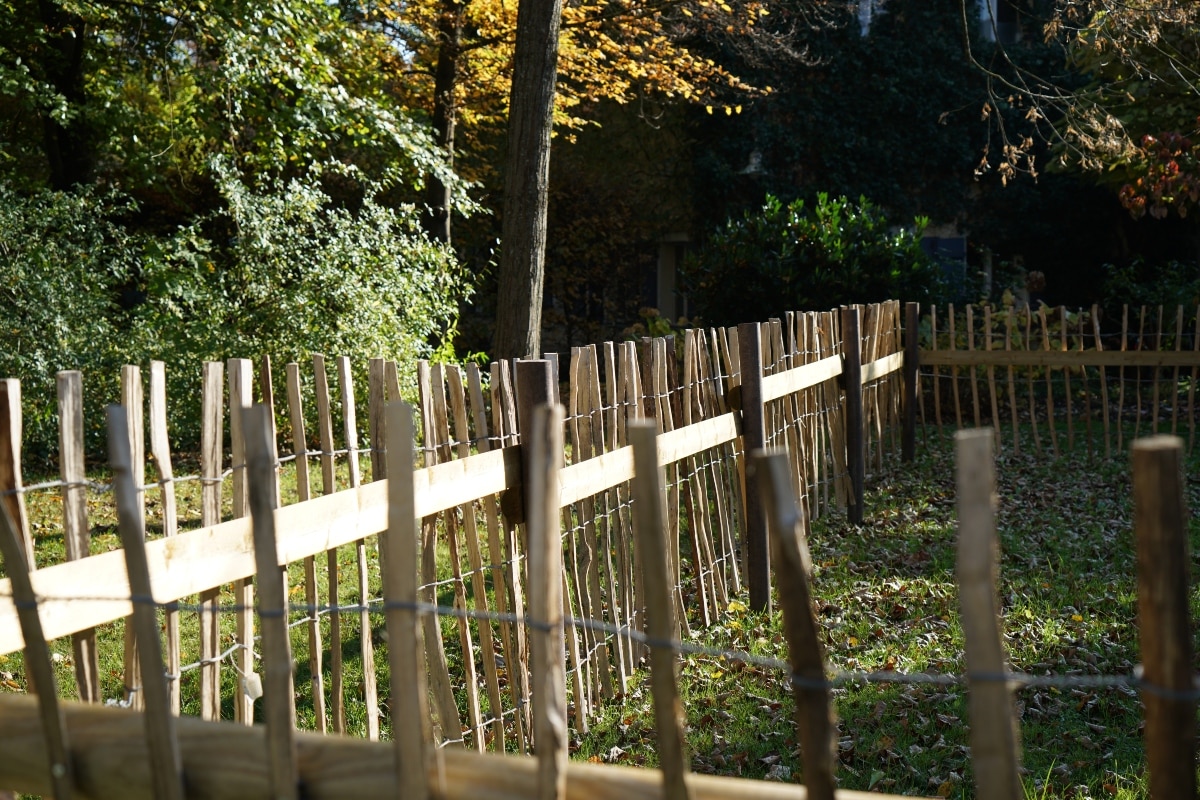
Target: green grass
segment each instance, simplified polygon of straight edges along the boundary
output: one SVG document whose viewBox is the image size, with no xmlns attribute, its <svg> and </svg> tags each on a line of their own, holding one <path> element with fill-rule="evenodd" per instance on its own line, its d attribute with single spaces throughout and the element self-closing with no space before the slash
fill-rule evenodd
<svg viewBox="0 0 1200 800">
<path fill-rule="evenodd" d="M 1052 461 L 1002 455 L 997 464 L 1000 500 L 998 521 L 1002 550 L 1000 582 L 1006 644 L 1014 668 L 1037 674 L 1130 674 L 1138 661 L 1135 563 L 1131 527 L 1130 481 L 1126 459 L 1088 462 L 1085 455 Z M 815 567 L 814 588 L 829 666 L 834 670 L 963 673 L 965 669 L 954 572 L 955 515 L 952 441 L 947 436 L 919 449 L 918 461 L 907 468 L 895 463 L 871 478 L 864 527 L 852 526 L 839 514 L 813 522 L 810 543 Z M 834 692 L 839 725 L 839 779 L 843 788 L 966 798 L 974 795 L 967 737 L 966 696 L 962 687 L 853 684 Z M 1146 798 L 1140 703 L 1127 690 L 1024 689 L 1017 693 L 1027 796 L 1034 798 Z M 695 771 L 803 781 L 790 694 L 783 672 L 703 655 L 685 657 L 681 672 L 692 766 Z M 652 706 L 643 674 L 623 705 L 605 710 L 605 718 L 577 743 L 580 757 L 639 765 L 655 765 Z M 735 602 L 715 626 L 699 634 L 701 644 L 780 659 L 788 657 L 778 616 L 754 615 Z M 1196 553 L 1200 525 L 1191 523 L 1192 547 Z M 1196 486 L 1188 483 L 1189 505 L 1196 506 Z M 1200 610 L 1194 593 L 1193 616 Z"/>
<path fill-rule="evenodd" d="M 1136 583 L 1127 459 L 1088 462 L 1082 454 L 1054 461 L 1003 455 L 998 460 L 1002 561 L 1000 575 L 1007 648 L 1015 668 L 1038 674 L 1129 674 L 1137 662 Z M 850 526 L 839 513 L 813 521 L 810 542 L 815 567 L 814 590 L 829 663 L 832 670 L 965 672 L 954 571 L 954 476 L 951 438 L 932 437 L 911 466 L 892 462 L 870 478 L 865 526 Z M 959 687 L 848 684 L 834 692 L 839 728 L 839 778 L 844 788 L 966 798 L 974 795 L 968 746 L 965 689 Z M 1024 689 L 1017 694 L 1028 798 L 1146 798 L 1140 702 L 1123 690 Z M 692 769 L 698 772 L 803 781 L 785 672 L 746 661 L 690 654 L 683 661 L 681 689 L 688 719 Z M 632 765 L 656 765 L 654 720 L 647 672 L 640 670 L 617 701 L 601 706 L 588 734 L 571 736 L 572 757 Z M 742 596 L 706 631 L 694 624 L 697 644 L 777 659 L 787 658 L 779 617 L 747 612 Z M 343 619 L 348 731 L 355 736 L 366 734 L 356 614 Z M 54 492 L 29 496 L 41 564 L 62 560 L 61 507 Z M 121 696 L 121 625 L 100 629 L 104 697 Z M 299 726 L 314 727 L 305 629 L 293 630 Z M 93 552 L 116 547 L 115 521 L 103 498 L 92 498 Z M 339 550 L 343 603 L 358 603 L 352 546 Z M 181 517 L 189 528 L 199 524 L 198 483 L 179 484 Z M 24 689 L 20 654 L 0 658 L 1 692 Z M 462 674 L 457 621 L 443 618 L 442 628 L 452 676 Z M 381 701 L 386 699 L 388 675 L 381 617 L 372 616 Z M 55 642 L 62 695 L 74 692 L 69 641 Z M 184 614 L 184 662 L 197 659 L 194 615 Z M 185 713 L 197 713 L 196 671 L 182 682 Z M 148 521 L 152 537 L 162 526 L 154 490 L 148 492 Z M 301 565 L 292 566 L 292 601 L 303 601 Z M 223 668 L 225 698 L 235 691 L 233 670 Z M 287 467 L 281 481 L 287 503 L 294 476 Z M 438 602 L 453 605 L 452 587 L 443 586 Z M 448 553 L 439 551 L 439 573 L 449 574 Z M 372 594 L 378 595 L 378 565 L 373 563 Z M 1189 505 L 1196 506 L 1196 484 L 1188 483 Z M 465 691 L 459 686 L 460 713 L 466 721 Z M 328 669 L 328 617 L 322 620 Z M 1200 614 L 1200 597 L 1193 595 L 1193 615 Z M 1192 523 L 1193 553 L 1200 527 Z M 384 737 L 391 731 L 384 706 Z M 487 692 L 479 687 L 486 718 Z"/>
</svg>

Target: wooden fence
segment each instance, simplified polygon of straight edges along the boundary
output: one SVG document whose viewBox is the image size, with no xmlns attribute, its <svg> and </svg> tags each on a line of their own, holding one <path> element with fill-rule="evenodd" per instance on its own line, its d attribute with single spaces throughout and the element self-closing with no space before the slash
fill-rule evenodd
<svg viewBox="0 0 1200 800">
<path fill-rule="evenodd" d="M 161 365 L 151 367 L 151 435 L 165 535 L 145 542 L 147 495 L 139 454 L 136 372 L 129 370 L 125 407 L 109 411 L 110 454 L 123 550 L 92 555 L 77 541 L 74 560 L 29 571 L 35 544 L 23 515 L 19 455 L 19 387 L 10 381 L 1 395 L 7 411 L 6 569 L 11 577 L 0 584 L 0 654 L 26 648 L 27 674 L 40 699 L 0 697 L 0 745 L 18 757 L 0 760 L 0 785 L 58 796 L 279 796 L 492 796 L 833 797 L 836 771 L 830 690 L 812 610 L 806 522 L 836 504 L 862 515 L 862 475 L 889 447 L 912 451 L 917 359 L 912 335 L 901 353 L 899 305 L 890 303 L 831 314 L 798 314 L 778 323 L 577 350 L 570 356 L 566 413 L 552 410 L 559 391 L 553 359 L 492 365 L 487 404 L 481 374 L 472 368 L 421 366 L 418 436 L 398 396 L 395 365 L 372 362 L 369 419 L 371 482 L 362 474 L 348 364 L 338 361 L 345 452 L 337 452 L 324 359 L 313 360 L 324 496 L 307 498 L 307 446 L 297 364 L 286 369 L 300 502 L 281 507 L 269 366 L 260 372 L 258 396 L 269 402 L 250 407 L 251 363 L 229 362 L 233 519 L 219 522 L 221 460 L 215 457 L 222 383 L 219 364 L 206 365 L 203 489 L 208 524 L 182 533 L 168 524 L 173 477 L 160 418 Z M 680 643 L 747 583 L 752 604 L 769 605 L 773 571 L 784 618 L 808 791 L 687 775 L 673 674 Z M 990 431 L 960 438 L 960 580 L 968 653 L 969 680 L 979 797 L 1010 796 L 1020 756 L 1012 730 L 1011 687 L 1025 677 L 1006 672 L 996 607 Z M 566 764 L 566 712 L 581 732 L 648 654 L 656 707 L 662 773 Z M 125 699 L 143 701 L 143 715 L 57 701 L 46 641 L 72 634 L 78 652 L 96 648 L 86 631 L 129 616 Z M 1140 615 L 1146 642 L 1157 635 L 1164 652 L 1146 655 L 1147 741 L 1195 714 L 1189 655 L 1170 643 L 1177 627 L 1187 624 L 1186 579 L 1174 579 L 1185 601 L 1160 608 L 1148 594 Z M 1155 464 L 1136 475 L 1139 535 L 1155 536 L 1146 569 L 1183 564 L 1181 496 L 1178 443 L 1138 445 Z M 366 737 L 377 738 L 385 726 L 373 669 L 365 669 L 362 688 L 346 686 L 340 656 L 346 634 L 357 634 L 363 665 L 374 665 L 371 611 L 386 613 L 391 745 L 296 732 L 295 703 L 306 695 L 320 712 L 313 727 L 344 732 L 347 701 L 366 709 Z M 182 654 L 175 614 L 200 617 L 201 720 L 177 717 Z M 1151 771 L 1162 775 L 1195 744 L 1177 731 L 1172 742 L 1152 746 Z M 293 688 L 291 627 L 305 632 L 312 685 Z M 75 458 L 53 488 L 63 491 L 65 516 L 79 511 L 71 500 L 88 491 Z M 265 727 L 246 730 L 216 721 L 223 692 L 240 724 L 252 722 L 254 694 L 262 694 Z M 303 562 L 305 604 L 289 603 L 283 567 Z M 352 549 L 357 585 L 340 590 L 338 552 Z M 101 700 L 92 667 L 76 662 L 81 697 Z M 219 619 L 235 616 L 235 645 L 222 655 Z M 236 683 L 216 676 L 224 655 L 234 658 Z M 349 488 L 334 487 L 336 456 L 343 455 Z M 743 454 L 771 444 L 776 454 L 747 462 Z M 332 594 L 324 604 L 317 596 L 322 565 Z M 536 762 L 483 753 L 536 752 Z M 1185 796 L 1172 782 L 1155 797 Z M 318 638 L 329 630 L 329 666 Z M 898 436 L 902 405 L 910 424 Z M 417 441 L 426 466 L 414 465 Z"/>
<path fill-rule="evenodd" d="M 599 624 L 569 626 L 566 641 L 575 726 L 585 731 L 599 706 L 618 694 L 647 649 L 633 638 L 645 634 L 645 587 L 632 543 L 630 421 L 654 418 L 668 487 L 666 502 L 672 593 L 683 631 L 707 624 L 745 584 L 753 606 L 765 608 L 770 598 L 766 528 L 753 475 L 746 476 L 743 452 L 766 445 L 786 446 L 807 515 L 848 503 L 861 516 L 863 458 L 881 459 L 899 414 L 899 305 L 895 302 L 824 313 L 793 314 L 771 323 L 575 349 L 565 364 L 568 458 L 558 497 L 566 552 L 563 602 L 570 618 Z M 415 474 L 422 529 L 421 601 L 431 606 L 448 601 L 458 612 L 451 631 L 425 616 L 426 665 L 437 741 L 499 751 L 527 751 L 531 738 L 528 631 L 519 623 L 529 604 L 519 438 L 536 403 L 560 398 L 551 362 L 495 363 L 485 378 L 474 365 L 418 365 L 421 468 Z M 311 375 L 318 431 L 306 430 L 300 365 L 286 365 L 286 437 L 295 455 L 297 503 L 279 508 L 280 553 L 286 564 L 303 563 L 304 604 L 289 620 L 303 633 L 315 730 L 345 732 L 347 698 L 363 708 L 368 738 L 378 738 L 381 719 L 374 669 L 365 669 L 362 688 L 345 686 L 342 642 L 356 638 L 363 664 L 374 664 L 371 590 L 379 585 L 374 539 L 387 526 L 385 403 L 400 397 L 396 365 L 374 359 L 369 369 L 368 447 L 360 447 L 349 361 L 315 356 Z M 174 495 L 181 478 L 173 474 L 165 420 L 164 366 L 152 363 L 149 378 L 149 441 L 155 475 L 136 500 L 143 525 L 148 503 L 161 513 L 163 536 L 147 543 L 153 598 L 162 604 L 180 603 L 199 618 L 199 642 L 180 642 L 180 612 L 171 610 L 165 620 L 172 709 L 179 711 L 184 661 L 199 674 L 200 716 L 217 720 L 232 698 L 234 719 L 249 724 L 253 715 L 254 572 L 242 414 L 253 396 L 275 406 L 271 364 L 235 359 L 203 365 L 200 528 L 181 532 Z M 84 472 L 79 374 L 61 374 L 62 480 L 41 490 L 62 492 L 67 560 L 32 572 L 46 638 L 74 637 L 77 691 L 84 700 L 102 700 L 94 628 L 128 617 L 134 610 L 121 551 L 91 555 L 86 501 L 98 499 Z M 19 383 L 9 380 L 0 395 L 7 411 L 0 435 L 0 481 L 31 566 L 38 561 L 26 511 L 19 457 Z M 121 374 L 133 476 L 145 476 L 140 372 L 129 366 Z M 0 655 L 24 644 L 7 583 L 0 583 Z M 123 697 L 108 699 L 142 707 L 136 650 L 128 633 Z M 321 495 L 310 499 L 310 460 L 319 464 Z M 223 647 L 221 619 L 235 619 L 233 647 Z M 232 518 L 221 521 L 224 466 Z M 846 427 L 866 431 L 866 442 L 846 444 Z M 229 450 L 221 448 L 225 404 L 229 415 Z M 345 548 L 353 548 L 350 587 L 345 582 Z M 846 392 L 843 369 L 859 370 Z M 370 480 L 359 461 L 370 450 Z M 330 365 L 337 375 L 337 396 L 330 389 Z"/>
<path fill-rule="evenodd" d="M 1065 308 L 1016 309 L 950 305 L 947 309 L 930 308 L 921 321 L 921 366 L 920 419 L 926 431 L 990 425 L 997 433 L 997 444 L 1014 453 L 1059 454 L 1085 448 L 1088 455 L 1122 453 L 1132 439 L 1162 432 L 1185 435 L 1189 453 L 1195 445 L 1195 392 L 1200 359 L 1200 309 L 1124 306 L 1119 319 L 1105 319 L 1097 306 L 1072 311 Z"/>
<path fill-rule="evenodd" d="M 567 763 L 564 594 L 565 569 L 560 508 L 563 414 L 560 406 L 537 406 L 523 446 L 527 524 L 531 697 L 536 759 L 517 759 L 434 746 L 428 726 L 419 616 L 432 610 L 418 600 L 419 486 L 412 464 L 411 408 L 399 402 L 388 407 L 388 523 L 383 540 L 394 740 L 391 745 L 297 732 L 281 553 L 267 409 L 260 405 L 245 410 L 253 546 L 263 638 L 265 727 L 176 718 L 170 709 L 147 546 L 143 541 L 122 411 L 113 406 L 111 416 L 114 476 L 147 705 L 141 714 L 56 701 L 52 665 L 29 572 L 20 558 L 18 530 L 7 513 L 0 514 L 0 541 L 21 616 L 29 668 L 44 691 L 37 698 L 0 697 L 1 783 L 67 799 L 77 792 L 93 798 L 274 797 L 534 797 L 800 798 L 858 800 L 868 794 L 836 790 L 836 726 L 816 614 L 803 515 L 793 492 L 787 452 L 757 453 L 751 471 L 759 473 L 788 648 L 806 788 L 689 775 L 682 742 L 684 733 L 675 673 L 681 631 L 672 595 L 660 435 L 651 421 L 630 423 L 637 521 L 635 541 L 646 591 L 647 635 L 661 769 L 654 771 Z M 1146 741 L 1152 798 L 1195 797 L 1194 729 L 1197 692 L 1191 666 L 1187 538 L 1183 497 L 1182 442 L 1175 437 L 1154 437 L 1133 443 L 1135 530 L 1138 542 L 1139 616 L 1145 672 L 1138 681 L 1146 708 Z M 957 436 L 958 584 L 965 637 L 972 759 L 978 798 L 1012 800 L 1023 796 L 1013 688 L 1049 679 L 1008 672 L 998 601 L 992 432 L 984 428 Z M 1061 676 L 1064 686 L 1094 678 Z"/>
</svg>

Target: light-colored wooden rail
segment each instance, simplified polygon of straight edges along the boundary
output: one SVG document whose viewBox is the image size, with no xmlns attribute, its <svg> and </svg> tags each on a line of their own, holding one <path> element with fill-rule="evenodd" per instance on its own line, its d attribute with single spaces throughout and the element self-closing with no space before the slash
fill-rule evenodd
<svg viewBox="0 0 1200 800">
<path fill-rule="evenodd" d="M 155 601 L 166 604 L 255 574 L 250 518 L 238 518 L 146 544 Z M 132 609 L 126 572 L 121 552 L 110 552 L 41 569 L 32 574 L 35 590 L 42 599 L 41 614 L 48 639 L 69 635 L 128 616 Z M 387 481 L 378 481 L 277 509 L 275 524 L 280 534 L 281 567 L 378 534 L 386 528 Z M 517 487 L 520 483 L 520 450 L 516 445 L 416 470 L 417 515 L 424 518 Z M 633 476 L 633 451 L 629 446 L 563 468 L 559 505 L 563 507 L 629 482 Z M 731 412 L 662 434 L 658 447 L 663 467 L 735 440 L 741 435 L 740 414 Z M 765 401 L 817 386 L 841 373 L 841 356 L 833 356 L 763 378 Z M 16 652 L 24 645 L 6 578 L 0 581 L 0 655 Z M 903 367 L 902 353 L 879 359 L 863 367 L 863 383 L 878 379 Z"/>
<path fill-rule="evenodd" d="M 1107 367 L 1189 367 L 1200 366 L 1200 353 L 1184 351 L 1134 351 L 1070 350 L 1004 350 L 962 350 L 954 351 L 921 349 L 919 359 L 921 366 L 956 366 L 960 367 L 1003 366 L 1075 367 L 1082 366 Z"/>
<path fill-rule="evenodd" d="M 71 702 L 64 705 L 79 793 L 93 800 L 154 800 L 142 713 Z M 265 726 L 246 726 L 183 717 L 178 719 L 177 733 L 189 798 L 267 797 L 270 789 Z M 308 800 L 396 798 L 394 744 L 298 731 L 296 737 L 298 777 Z M 478 800 L 515 800 L 534 796 L 538 782 L 535 759 L 444 749 L 438 764 L 428 766 L 428 785 L 442 797 Z M 52 788 L 36 698 L 0 694 L 0 741 L 4 742 L 4 758 L 0 760 L 0 785 L 29 794 L 49 794 Z M 662 797 L 661 772 L 651 769 L 567 762 L 565 798 L 583 800 L 650 800 Z M 693 774 L 686 777 L 693 800 L 806 800 L 807 791 L 799 785 Z M 838 800 L 888 800 L 894 796 L 844 790 L 837 793 Z"/>
</svg>

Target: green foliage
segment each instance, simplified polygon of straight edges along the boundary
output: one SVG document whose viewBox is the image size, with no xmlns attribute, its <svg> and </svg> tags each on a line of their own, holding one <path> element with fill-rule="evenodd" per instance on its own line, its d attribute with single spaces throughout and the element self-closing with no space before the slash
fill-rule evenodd
<svg viewBox="0 0 1200 800">
<path fill-rule="evenodd" d="M 164 237 L 130 232 L 124 220 L 138 209 L 130 200 L 86 192 L 75 195 L 39 193 L 25 198 L 3 188 L 0 239 L 5 242 L 0 272 L 5 278 L 4 309 L 13 343 L 0 358 L 4 376 L 21 378 L 26 391 L 27 438 L 34 453 L 55 449 L 54 372 L 62 368 L 83 370 L 93 448 L 101 447 L 99 405 L 116 400 L 115 379 L 121 363 L 166 362 L 173 439 L 182 444 L 198 441 L 199 383 L 202 361 L 269 354 L 276 366 L 319 352 L 353 359 L 357 387 L 365 397 L 367 358 L 380 356 L 398 360 L 403 380 L 410 383 L 417 358 L 429 355 L 453 323 L 458 303 L 470 290 L 451 252 L 423 236 L 414 207 L 386 207 L 369 195 L 354 210 L 333 203 L 321 185 L 321 171 L 300 178 L 251 185 L 227 163 L 214 164 L 222 206 L 205 217 Z"/>
<path fill-rule="evenodd" d="M 920 247 L 920 231 L 926 222 L 918 218 L 916 231 L 892 228 L 880 209 L 863 197 L 856 202 L 821 194 L 810 208 L 800 199 L 787 205 L 770 195 L 760 210 L 732 219 L 715 232 L 685 266 L 690 297 L 699 315 L 709 323 L 730 324 L 781 315 L 788 310 L 826 309 L 842 303 L 866 303 L 892 298 L 925 303 L 938 299 L 941 286 L 940 270 Z"/>
<path fill-rule="evenodd" d="M 55 372 L 62 369 L 79 369 L 85 372 L 85 389 L 91 397 L 114 401 L 122 348 L 127 342 L 120 299 L 136 266 L 135 247 L 119 218 L 130 209 L 129 203 L 118 196 L 91 191 L 77 194 L 46 192 L 24 198 L 0 181 L 0 316 L 3 320 L 4 347 L 0 348 L 0 376 L 21 378 L 25 400 L 24 437 L 43 452 L 57 441 Z M 90 404 L 89 418 L 100 420 L 99 400 Z"/>
<path fill-rule="evenodd" d="M 1122 304 L 1132 306 L 1161 306 L 1171 309 L 1181 305 L 1186 309 L 1195 309 L 1200 302 L 1200 264 L 1173 260 L 1160 262 L 1137 258 L 1126 264 L 1119 265 L 1109 264 L 1104 265 L 1105 275 L 1103 286 L 1107 309 L 1114 319 L 1118 317 Z"/>
</svg>

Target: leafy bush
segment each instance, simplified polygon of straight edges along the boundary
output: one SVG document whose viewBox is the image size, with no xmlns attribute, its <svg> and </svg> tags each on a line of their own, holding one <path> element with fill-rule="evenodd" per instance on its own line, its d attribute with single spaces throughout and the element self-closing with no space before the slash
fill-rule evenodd
<svg viewBox="0 0 1200 800">
<path fill-rule="evenodd" d="M 448 248 L 431 242 L 420 230 L 418 212 L 411 207 L 388 208 L 368 196 L 355 210 L 334 206 L 320 184 L 319 173 L 302 180 L 250 185 L 231 169 L 218 164 L 219 187 L 226 207 L 181 231 L 164 244 L 162 257 L 148 260 L 141 275 L 145 301 L 137 310 L 145 358 L 159 358 L 176 367 L 180 383 L 170 388 L 181 397 L 194 396 L 203 360 L 270 355 L 279 372 L 287 361 L 305 361 L 314 353 L 350 357 L 355 367 L 355 383 L 365 399 L 367 359 L 379 356 L 397 360 L 403 380 L 412 385 L 416 359 L 428 356 L 454 323 L 458 300 L 468 294 L 465 278 Z M 191 440 L 198 436 L 193 414 L 180 414 L 181 433 Z"/>
<path fill-rule="evenodd" d="M 782 315 L 785 311 L 826 309 L 844 303 L 864 303 L 893 298 L 926 303 L 941 293 L 941 272 L 920 247 L 920 232 L 926 221 L 918 219 L 916 231 L 892 229 L 881 210 L 862 197 L 857 202 L 821 194 L 811 208 L 801 199 L 785 205 L 775 196 L 768 196 L 761 210 L 745 213 L 741 219 L 732 219 L 712 235 L 684 267 L 690 299 L 696 312 L 711 324 L 731 324 Z"/>
<path fill-rule="evenodd" d="M 24 439 L 33 445 L 34 453 L 44 453 L 57 444 L 56 372 L 67 368 L 84 371 L 84 386 L 90 398 L 104 398 L 111 402 L 117 395 L 116 385 L 124 350 L 132 345 L 123 331 L 122 291 L 136 268 L 136 246 L 118 220 L 129 208 L 129 203 L 116 196 L 89 191 L 76 194 L 45 192 L 24 198 L 0 182 L 0 315 L 3 319 L 3 345 L 0 349 L 0 376 L 22 379 Z M 101 416 L 98 400 L 91 403 L 86 418 L 93 423 L 90 433 L 95 438 Z"/>
<path fill-rule="evenodd" d="M 103 450 L 101 405 L 116 400 L 120 364 L 163 360 L 167 365 L 169 414 L 173 441 L 186 448 L 198 441 L 201 362 L 269 354 L 276 369 L 275 386 L 283 387 L 283 363 L 308 360 L 314 351 L 353 359 L 358 394 L 365 401 L 367 359 L 380 356 L 396 360 L 410 387 L 417 358 L 430 355 L 454 322 L 458 302 L 469 290 L 449 248 L 432 243 L 420 230 L 416 209 L 385 207 L 368 194 L 356 209 L 336 206 L 322 188 L 319 171 L 296 180 L 251 185 L 226 165 L 215 168 L 223 207 L 168 235 L 130 234 L 121 221 L 136 210 L 132 202 L 114 195 L 42 193 L 24 197 L 0 186 L 0 272 L 5 288 L 1 302 L 11 344 L 0 355 L 2 376 L 23 379 L 27 449 L 37 456 L 52 452 L 58 443 L 53 374 L 63 368 L 83 371 L 90 452 Z"/>
<path fill-rule="evenodd" d="M 1143 305 L 1152 306 L 1162 305 L 1172 309 L 1179 305 L 1193 310 L 1200 302 L 1200 265 L 1196 262 L 1183 262 L 1172 260 L 1161 262 L 1150 262 L 1139 257 L 1123 265 L 1104 264 L 1105 277 L 1103 291 L 1106 309 L 1117 319 L 1123 303 L 1134 307 Z"/>
</svg>

